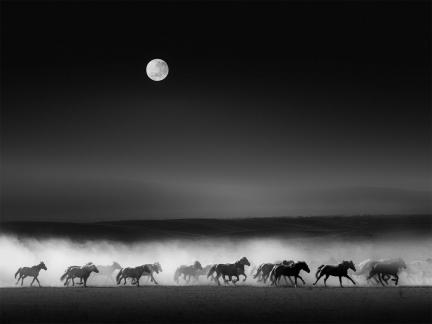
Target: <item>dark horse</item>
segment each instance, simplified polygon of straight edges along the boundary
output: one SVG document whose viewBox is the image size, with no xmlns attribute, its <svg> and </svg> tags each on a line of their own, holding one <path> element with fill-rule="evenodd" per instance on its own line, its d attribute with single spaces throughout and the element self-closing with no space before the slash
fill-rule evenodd
<svg viewBox="0 0 432 324">
<path fill-rule="evenodd" d="M 136 284 L 138 288 L 139 286 L 139 280 L 144 273 L 150 273 L 152 278 L 153 278 L 152 274 L 152 269 L 150 269 L 148 265 L 143 265 L 133 268 L 129 267 L 121 269 L 117 275 L 116 278 L 118 286 L 123 278 L 124 282 L 123 285 L 126 285 L 126 279 L 128 278 L 132 278 L 132 284 Z"/>
<path fill-rule="evenodd" d="M 226 285 L 231 280 L 234 284 L 240 280 L 238 276 L 243 275 L 244 277 L 243 281 L 246 281 L 247 277 L 245 273 L 244 266 L 250 266 L 250 263 L 245 256 L 238 261 L 233 264 L 217 264 L 211 267 L 207 276 L 208 278 L 214 274 L 212 273 L 216 273 L 215 281 L 220 285 L 219 277 L 220 279 L 221 275 Z M 237 279 L 236 281 L 232 281 L 232 277 L 236 277 Z M 229 280 L 226 279 L 225 276 L 229 276 Z"/>
<path fill-rule="evenodd" d="M 297 285 L 297 278 L 299 278 L 305 285 L 305 282 L 301 276 L 299 274 L 301 270 L 303 270 L 309 274 L 310 270 L 307 264 L 303 261 L 300 261 L 290 265 L 283 265 L 283 264 L 276 266 L 274 270 L 272 272 L 274 273 L 274 277 L 272 283 L 272 285 L 276 285 L 277 286 L 279 281 L 282 276 L 286 276 L 291 277 L 292 275 L 295 279 L 295 288 Z"/>
<path fill-rule="evenodd" d="M 268 278 L 270 277 L 271 281 L 273 278 L 271 278 L 272 270 L 276 267 L 280 265 L 284 265 L 286 266 L 294 264 L 294 261 L 288 261 L 284 260 L 283 262 L 269 263 L 264 263 L 259 266 L 256 273 L 253 277 L 254 279 L 258 278 L 257 281 L 263 281 L 265 284 Z"/>
<path fill-rule="evenodd" d="M 79 277 L 80 281 L 79 285 L 83 282 L 84 286 L 82 287 L 87 287 L 87 281 L 91 273 L 94 272 L 98 273 L 99 271 L 95 265 L 91 263 L 88 263 L 82 267 L 76 266 L 72 266 L 68 267 L 64 274 L 61 276 L 60 280 L 62 281 L 66 279 L 65 283 L 64 284 L 65 286 L 69 286 L 69 280 L 71 280 L 74 287 L 75 284 L 74 279 Z"/>
<path fill-rule="evenodd" d="M 39 281 L 38 278 L 37 278 L 41 269 L 47 270 L 47 268 L 42 260 L 39 264 L 31 267 L 25 267 L 19 268 L 15 274 L 15 279 L 19 275 L 18 279 L 16 283 L 17 285 L 20 280 L 21 280 L 21 287 L 23 284 L 23 280 L 27 277 L 33 277 L 33 279 L 30 285 L 32 286 L 35 280 L 38 284 L 40 288 L 41 286 Z"/>
<path fill-rule="evenodd" d="M 369 273 L 368 280 L 376 275 L 378 275 L 379 282 L 384 286 L 383 279 L 388 285 L 388 279 L 384 276 L 394 276 L 393 280 L 397 286 L 399 278 L 398 274 L 401 269 L 406 269 L 407 267 L 406 263 L 401 259 L 395 259 L 397 260 L 379 262 L 374 265 Z"/>
<path fill-rule="evenodd" d="M 179 284 L 179 279 L 183 274 L 183 279 L 188 283 L 190 282 L 191 278 L 193 278 L 198 281 L 198 275 L 199 277 L 198 271 L 203 269 L 201 263 L 198 261 L 194 261 L 196 262 L 192 265 L 188 266 L 184 265 L 180 266 L 175 272 L 174 277 L 174 281 Z"/>
<path fill-rule="evenodd" d="M 351 261 L 343 261 L 343 262 L 336 266 L 332 265 L 321 265 L 318 269 L 316 273 L 316 282 L 312 285 L 314 285 L 318 282 L 321 277 L 326 276 L 324 280 L 324 283 L 326 287 L 326 282 L 329 276 L 335 276 L 339 277 L 340 286 L 343 287 L 342 282 L 342 277 L 346 277 L 347 278 L 354 284 L 356 284 L 352 278 L 348 275 L 348 269 L 353 269 L 351 270 L 356 271 L 355 264 Z"/>
</svg>

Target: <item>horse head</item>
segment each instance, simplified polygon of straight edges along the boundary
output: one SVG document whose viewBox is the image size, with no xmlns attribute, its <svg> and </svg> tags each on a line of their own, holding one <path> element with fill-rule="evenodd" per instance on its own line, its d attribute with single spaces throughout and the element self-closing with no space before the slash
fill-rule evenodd
<svg viewBox="0 0 432 324">
<path fill-rule="evenodd" d="M 162 268 L 159 262 L 155 262 L 153 265 L 153 270 L 157 273 L 162 272 Z"/>
<path fill-rule="evenodd" d="M 99 273 L 99 271 L 95 265 L 93 264 L 89 264 L 91 265 L 86 265 L 86 268 L 91 272 Z"/>
<path fill-rule="evenodd" d="M 44 262 L 42 260 L 39 265 L 40 268 L 46 270 L 47 270 L 47 268 Z"/>
<path fill-rule="evenodd" d="M 356 271 L 356 269 L 354 264 L 353 261 L 343 261 L 343 263 L 347 270 L 350 269 L 352 269 L 355 273 Z"/>
<path fill-rule="evenodd" d="M 297 266 L 301 269 L 299 270 L 304 270 L 305 272 L 310 273 L 310 270 L 306 262 L 302 261 L 298 261 L 300 262 L 297 262 Z"/>
<path fill-rule="evenodd" d="M 122 269 L 121 268 L 120 264 L 115 261 L 113 261 L 112 267 L 114 270 L 118 269 Z"/>
<path fill-rule="evenodd" d="M 240 264 L 250 266 L 250 262 L 249 261 L 246 257 L 242 257 L 238 262 Z"/>
<path fill-rule="evenodd" d="M 195 261 L 194 266 L 195 269 L 197 270 L 201 270 L 203 269 L 201 263 L 199 261 Z"/>
</svg>

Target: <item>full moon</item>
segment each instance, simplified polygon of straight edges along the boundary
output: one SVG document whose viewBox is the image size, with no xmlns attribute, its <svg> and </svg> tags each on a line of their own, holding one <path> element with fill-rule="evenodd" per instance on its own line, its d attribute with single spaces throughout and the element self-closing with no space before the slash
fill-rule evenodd
<svg viewBox="0 0 432 324">
<path fill-rule="evenodd" d="M 167 63 L 163 60 L 161 59 L 153 59 L 147 64 L 146 71 L 147 75 L 151 80 L 156 81 L 161 81 L 165 79 L 167 77 L 169 70 Z"/>
</svg>

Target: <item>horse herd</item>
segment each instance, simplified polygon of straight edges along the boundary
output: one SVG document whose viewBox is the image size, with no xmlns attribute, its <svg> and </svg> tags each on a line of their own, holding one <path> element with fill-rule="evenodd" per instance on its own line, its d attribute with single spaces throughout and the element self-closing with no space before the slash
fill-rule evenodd
<svg viewBox="0 0 432 324">
<path fill-rule="evenodd" d="M 87 288 L 87 281 L 93 272 L 95 277 L 100 277 L 112 280 L 115 274 L 115 281 L 117 285 L 129 283 L 139 287 L 141 277 L 147 277 L 153 284 L 158 284 L 154 275 L 162 272 L 162 267 L 158 262 L 132 267 L 123 268 L 115 261 L 111 266 L 95 265 L 90 262 L 82 266 L 69 266 L 60 278 L 65 286 L 79 284 Z M 359 269 L 358 273 L 353 261 L 343 261 L 336 265 L 321 265 L 317 268 L 314 285 L 318 283 L 320 279 L 324 277 L 324 283 L 325 287 L 330 276 L 337 277 L 342 288 L 342 278 L 348 279 L 355 285 L 356 283 L 349 274 L 349 269 L 356 275 L 365 275 L 368 281 L 372 280 L 383 285 L 388 285 L 390 278 L 397 286 L 399 279 L 399 272 L 407 268 L 406 262 L 400 259 L 374 260 L 367 260 L 357 265 Z M 243 257 L 234 263 L 218 264 L 210 264 L 203 267 L 199 261 L 195 261 L 192 265 L 183 265 L 177 268 L 174 274 L 174 280 L 178 285 L 181 280 L 187 283 L 198 282 L 200 275 L 220 285 L 220 278 L 226 284 L 239 282 L 242 275 L 244 282 L 247 278 L 245 267 L 251 265 L 247 257 Z M 307 263 L 303 261 L 294 262 L 285 260 L 273 263 L 264 263 L 255 268 L 253 278 L 260 282 L 278 286 L 282 278 L 296 287 L 299 278 L 304 285 L 306 283 L 299 273 L 303 271 L 310 274 L 310 269 Z M 38 276 L 42 269 L 47 270 L 45 263 L 41 261 L 39 265 L 19 268 L 15 274 L 16 284 L 20 282 L 22 287 L 25 278 L 29 277 L 33 279 L 30 286 L 36 281 L 40 287 Z M 74 279 L 80 280 L 77 284 Z"/>
</svg>

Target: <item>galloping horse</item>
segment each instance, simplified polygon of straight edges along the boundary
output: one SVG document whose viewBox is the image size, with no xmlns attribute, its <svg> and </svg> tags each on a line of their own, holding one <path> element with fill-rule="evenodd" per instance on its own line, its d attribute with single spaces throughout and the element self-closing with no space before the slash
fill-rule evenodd
<svg viewBox="0 0 432 324">
<path fill-rule="evenodd" d="M 395 283 L 396 286 L 398 283 L 399 278 L 398 274 L 400 270 L 408 268 L 407 267 L 406 263 L 400 258 L 395 260 L 389 261 L 379 262 L 373 266 L 371 270 L 367 279 L 369 279 L 368 280 L 376 275 L 378 275 L 379 281 L 384 287 L 383 278 L 386 282 L 388 285 L 388 281 L 383 277 L 386 275 L 395 277 L 392 279 Z"/>
<path fill-rule="evenodd" d="M 41 269 L 47 270 L 47 268 L 45 264 L 41 261 L 39 264 L 31 267 L 23 267 L 19 268 L 15 274 L 15 278 L 17 278 L 18 273 L 19 275 L 18 279 L 16 283 L 17 285 L 20 280 L 21 280 L 21 287 L 23 284 L 23 280 L 27 277 L 33 277 L 33 279 L 30 285 L 31 286 L 32 286 L 35 280 L 36 280 L 40 288 L 41 286 L 39 281 L 38 278 L 37 278 Z"/>
<path fill-rule="evenodd" d="M 272 285 L 276 285 L 277 286 L 279 281 L 280 281 L 281 276 L 288 276 L 291 280 L 290 276 L 294 276 L 295 280 L 295 282 L 294 286 L 297 287 L 297 278 L 301 278 L 300 279 L 305 285 L 305 282 L 301 276 L 299 274 L 302 269 L 308 273 L 310 272 L 310 270 L 307 264 L 303 261 L 300 261 L 293 264 L 287 265 L 282 264 L 275 267 L 273 271 L 274 275 L 273 282 L 272 280 Z"/>
<path fill-rule="evenodd" d="M 235 284 L 239 279 L 240 274 L 244 276 L 243 282 L 247 279 L 244 269 L 245 265 L 250 266 L 250 263 L 245 256 L 238 261 L 233 264 L 217 264 L 211 267 L 207 276 L 208 278 L 214 274 L 212 273 L 216 273 L 215 281 L 220 285 L 219 278 L 222 276 L 226 285 L 230 280 Z M 237 280 L 235 281 L 232 280 L 232 277 L 237 277 Z M 225 276 L 229 276 L 229 280 L 226 279 Z"/>
<path fill-rule="evenodd" d="M 147 270 L 141 275 L 144 277 L 149 277 L 151 282 L 153 282 L 156 284 L 158 284 L 153 275 L 154 272 L 158 273 L 162 272 L 162 268 L 159 262 L 156 262 L 152 264 L 146 264 L 144 265 L 148 268 L 148 272 Z"/>
<path fill-rule="evenodd" d="M 148 265 L 142 265 L 134 268 L 128 267 L 120 270 L 116 277 L 117 282 L 118 286 L 123 278 L 124 282 L 123 285 L 126 285 L 126 279 L 128 278 L 132 278 L 132 280 L 131 284 L 136 284 L 138 288 L 139 286 L 139 280 L 145 271 L 149 273 L 151 271 Z"/>
<path fill-rule="evenodd" d="M 288 266 L 294 264 L 294 261 L 290 260 L 290 261 L 283 260 L 285 261 L 273 263 L 264 263 L 259 266 L 256 273 L 253 277 L 254 279 L 258 278 L 257 281 L 263 281 L 265 284 L 268 278 L 271 277 L 272 270 L 276 267 L 280 265 L 284 265 Z M 274 278 L 270 278 L 271 280 Z"/>
<path fill-rule="evenodd" d="M 343 287 L 342 282 L 342 277 L 346 277 L 347 278 L 354 284 L 356 284 L 352 278 L 347 273 L 348 269 L 352 269 L 355 273 L 356 269 L 354 263 L 351 261 L 343 261 L 343 262 L 336 266 L 332 265 L 321 265 L 318 269 L 316 273 L 316 282 L 312 285 L 316 285 L 316 284 L 322 276 L 326 276 L 324 280 L 324 283 L 326 287 L 326 282 L 330 275 L 331 276 L 335 276 L 339 277 L 340 286 Z"/>
<path fill-rule="evenodd" d="M 174 276 L 174 280 L 178 285 L 180 276 L 183 275 L 183 279 L 188 283 L 190 282 L 192 276 L 195 280 L 198 280 L 198 276 L 197 272 L 203 269 L 201 264 L 199 261 L 195 261 L 195 263 L 194 264 L 189 266 L 183 265 L 176 269 Z"/>
<path fill-rule="evenodd" d="M 97 267 L 93 264 L 92 263 L 88 263 L 82 267 L 76 266 L 71 266 L 66 269 L 65 273 L 61 276 L 60 280 L 62 281 L 66 279 L 65 283 L 64 284 L 65 286 L 69 286 L 69 280 L 72 280 L 73 287 L 75 284 L 74 279 L 79 277 L 80 281 L 79 284 L 85 283 L 84 284 L 84 288 L 88 287 L 87 286 L 87 281 L 91 273 L 94 272 L 98 273 L 99 271 Z"/>
<path fill-rule="evenodd" d="M 359 263 L 356 268 L 357 268 L 357 273 L 356 271 L 355 276 L 365 276 L 368 283 L 370 282 L 369 274 L 375 265 L 381 262 L 391 262 L 396 260 L 398 259 L 386 259 L 374 260 L 368 259 Z M 388 285 L 388 280 L 390 279 L 390 275 L 384 274 L 382 276 L 382 280 L 384 280 Z M 380 283 L 379 279 L 377 274 L 373 276 L 373 280 L 374 279 L 376 284 Z"/>
<path fill-rule="evenodd" d="M 121 268 L 120 264 L 114 261 L 113 261 L 112 265 L 97 265 L 97 267 L 99 271 L 99 273 L 95 274 L 95 276 L 105 278 L 105 282 L 107 279 L 111 281 L 114 280 L 115 282 L 113 275 L 116 270 L 120 270 Z"/>
</svg>

